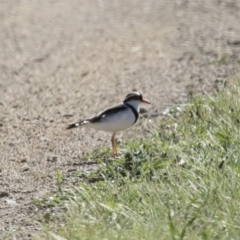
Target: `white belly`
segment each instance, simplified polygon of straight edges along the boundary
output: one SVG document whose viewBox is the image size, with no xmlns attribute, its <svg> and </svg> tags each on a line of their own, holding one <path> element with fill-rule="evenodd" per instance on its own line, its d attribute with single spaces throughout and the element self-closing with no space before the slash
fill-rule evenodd
<svg viewBox="0 0 240 240">
<path fill-rule="evenodd" d="M 116 132 L 125 130 L 133 125 L 135 121 L 135 116 L 131 109 L 127 109 L 122 112 L 117 113 L 107 116 L 103 116 L 100 122 L 89 123 L 85 126 L 93 128 L 97 130 L 112 132 Z"/>
</svg>

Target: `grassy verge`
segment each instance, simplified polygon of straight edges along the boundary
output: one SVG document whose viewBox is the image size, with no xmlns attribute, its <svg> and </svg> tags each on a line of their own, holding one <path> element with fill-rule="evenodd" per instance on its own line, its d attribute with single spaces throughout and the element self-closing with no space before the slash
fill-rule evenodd
<svg viewBox="0 0 240 240">
<path fill-rule="evenodd" d="M 62 225 L 57 224 L 47 229 L 45 239 L 132 239 L 217 239 L 238 239 L 240 235 L 240 216 L 239 212 L 240 202 L 240 183 L 239 179 L 240 169 L 240 136 L 239 132 L 240 122 L 240 83 L 235 84 L 212 97 L 202 98 L 194 98 L 183 108 L 178 108 L 170 112 L 168 118 L 155 127 L 147 139 L 125 145 L 126 152 L 122 158 L 116 161 L 103 160 L 96 152 L 94 159 L 99 162 L 99 170 L 88 177 L 88 183 L 79 183 L 79 187 L 70 191 L 59 190 L 59 201 L 65 205 L 64 218 Z M 89 183 L 93 179 L 98 180 L 93 183 Z"/>
</svg>

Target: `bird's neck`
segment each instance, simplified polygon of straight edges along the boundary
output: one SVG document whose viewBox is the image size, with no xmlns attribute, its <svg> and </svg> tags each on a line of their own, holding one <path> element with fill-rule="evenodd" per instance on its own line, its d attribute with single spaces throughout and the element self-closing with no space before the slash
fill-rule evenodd
<svg viewBox="0 0 240 240">
<path fill-rule="evenodd" d="M 132 101 L 127 101 L 123 102 L 127 105 L 128 105 L 132 106 L 139 114 L 140 106 L 139 108 L 140 102 L 135 100 L 130 100 Z"/>
</svg>

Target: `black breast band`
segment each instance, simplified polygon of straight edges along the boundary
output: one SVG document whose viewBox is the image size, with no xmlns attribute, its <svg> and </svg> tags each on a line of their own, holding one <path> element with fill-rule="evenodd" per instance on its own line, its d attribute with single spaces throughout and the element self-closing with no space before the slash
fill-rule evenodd
<svg viewBox="0 0 240 240">
<path fill-rule="evenodd" d="M 129 104 L 125 103 L 132 111 L 133 112 L 135 116 L 135 120 L 133 124 L 136 123 L 137 119 L 138 121 L 139 113 L 138 112 L 134 107 Z"/>
</svg>

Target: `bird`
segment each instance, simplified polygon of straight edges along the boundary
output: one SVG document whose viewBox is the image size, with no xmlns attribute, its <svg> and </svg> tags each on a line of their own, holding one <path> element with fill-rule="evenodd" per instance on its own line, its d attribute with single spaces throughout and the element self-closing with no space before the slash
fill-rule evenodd
<svg viewBox="0 0 240 240">
<path fill-rule="evenodd" d="M 85 126 L 97 130 L 104 131 L 112 133 L 111 141 L 112 147 L 112 155 L 114 158 L 118 158 L 117 148 L 115 139 L 117 132 L 126 130 L 136 123 L 139 117 L 140 105 L 141 103 L 150 104 L 150 103 L 147 99 L 143 98 L 142 94 L 138 92 L 132 92 L 127 94 L 125 98 L 122 103 L 115 105 L 104 110 L 100 112 L 95 116 L 87 119 L 76 122 L 72 124 L 68 125 L 67 129 L 70 129 L 82 126 Z"/>
</svg>

